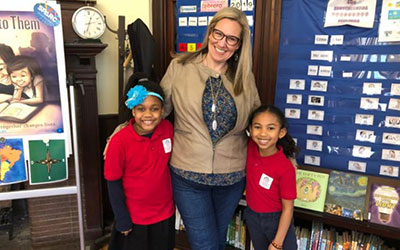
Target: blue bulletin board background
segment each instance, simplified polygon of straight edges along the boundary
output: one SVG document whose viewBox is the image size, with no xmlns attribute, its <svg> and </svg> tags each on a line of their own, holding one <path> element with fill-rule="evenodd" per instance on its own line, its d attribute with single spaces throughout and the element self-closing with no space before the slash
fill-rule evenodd
<svg viewBox="0 0 400 250">
<path fill-rule="evenodd" d="M 210 3 L 214 1 L 200 0 L 177 0 L 176 3 L 176 32 L 177 30 L 176 39 L 176 52 L 192 52 L 196 50 L 200 47 L 207 29 L 207 25 L 216 12 L 201 12 L 201 3 L 209 2 Z M 242 9 L 250 21 L 249 22 L 251 34 L 251 39 L 253 36 L 253 31 L 254 15 L 256 0 L 228 0 L 228 6 L 235 6 L 240 9 Z M 186 20 L 186 25 L 184 26 L 180 23 L 180 19 Z M 245 9 L 247 9 L 249 4 L 253 5 L 253 9 L 249 11 Z M 200 20 L 207 20 L 206 26 L 204 22 Z M 191 17 L 195 22 L 190 22 Z"/>
<path fill-rule="evenodd" d="M 301 152 L 297 160 L 299 164 L 318 166 L 343 171 L 352 171 L 385 177 L 389 176 L 399 179 L 398 173 L 400 164 L 400 109 L 395 104 L 400 97 L 399 89 L 400 79 L 400 43 L 386 43 L 378 42 L 378 32 L 382 1 L 377 0 L 374 24 L 372 29 L 349 26 L 343 26 L 324 28 L 325 16 L 328 0 L 283 0 L 282 5 L 282 16 L 278 72 L 275 96 L 275 104 L 285 112 L 289 122 L 289 133 L 296 139 Z M 335 35 L 343 35 L 343 44 L 338 45 L 322 44 L 315 44 L 315 35 L 328 35 L 330 40 Z M 324 66 L 332 66 L 329 76 L 309 75 L 309 65 Z M 311 60 L 312 51 L 333 51 L 333 61 Z M 375 92 L 366 86 L 371 83 L 372 88 L 381 86 L 381 91 Z M 297 80 L 301 87 L 295 86 Z M 316 83 L 322 83 L 322 87 Z"/>
</svg>

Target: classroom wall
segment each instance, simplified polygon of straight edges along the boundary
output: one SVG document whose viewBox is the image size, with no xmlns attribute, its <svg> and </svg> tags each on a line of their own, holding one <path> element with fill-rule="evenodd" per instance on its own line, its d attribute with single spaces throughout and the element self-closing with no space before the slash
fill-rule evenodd
<svg viewBox="0 0 400 250">
<path fill-rule="evenodd" d="M 117 35 L 108 30 L 106 30 L 105 34 L 100 38 L 103 43 L 108 44 L 108 47 L 98 55 L 96 56 L 97 76 L 97 85 L 98 111 L 100 115 L 113 114 L 118 114 L 118 44 Z M 152 32 L 151 15 L 151 4 L 152 0 L 97 0 L 96 7 L 105 15 L 109 27 L 114 30 L 117 30 L 118 26 L 118 16 L 125 16 L 125 24 L 126 26 L 134 22 L 138 18 L 142 19 L 143 21 L 149 28 Z"/>
</svg>

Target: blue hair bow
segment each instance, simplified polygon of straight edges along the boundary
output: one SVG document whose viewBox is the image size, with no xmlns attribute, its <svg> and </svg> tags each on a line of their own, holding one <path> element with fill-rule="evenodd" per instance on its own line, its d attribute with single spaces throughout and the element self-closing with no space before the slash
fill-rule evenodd
<svg viewBox="0 0 400 250">
<path fill-rule="evenodd" d="M 136 85 L 136 86 L 130 89 L 127 94 L 128 99 L 125 101 L 125 105 L 130 109 L 132 109 L 136 106 L 142 104 L 147 97 L 147 96 L 151 95 L 157 97 L 163 102 L 164 100 L 158 93 L 152 92 L 147 91 L 147 90 L 144 86 L 140 85 Z"/>
</svg>

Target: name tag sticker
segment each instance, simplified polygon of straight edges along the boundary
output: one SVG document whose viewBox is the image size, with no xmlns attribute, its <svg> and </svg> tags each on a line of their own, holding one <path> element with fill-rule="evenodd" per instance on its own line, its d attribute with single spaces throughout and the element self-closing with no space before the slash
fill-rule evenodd
<svg viewBox="0 0 400 250">
<path fill-rule="evenodd" d="M 269 177 L 269 176 L 263 173 L 261 176 L 260 180 L 259 181 L 259 185 L 264 188 L 269 190 L 272 184 L 273 180 L 273 178 Z"/>
<path fill-rule="evenodd" d="M 170 153 L 172 149 L 172 145 L 171 140 L 170 138 L 166 139 L 165 139 L 162 141 L 165 153 Z"/>
</svg>

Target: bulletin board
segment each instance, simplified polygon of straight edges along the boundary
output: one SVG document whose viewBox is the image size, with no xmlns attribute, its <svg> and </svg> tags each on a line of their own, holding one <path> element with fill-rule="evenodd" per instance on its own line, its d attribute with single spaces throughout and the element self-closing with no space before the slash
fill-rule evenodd
<svg viewBox="0 0 400 250">
<path fill-rule="evenodd" d="M 207 27 L 215 13 L 222 8 L 230 6 L 240 9 L 246 14 L 249 23 L 251 34 L 251 40 L 253 36 L 254 13 L 256 0 L 177 0 L 176 3 L 177 30 L 176 41 L 176 52 L 194 52 L 201 46 L 204 36 L 206 33 Z"/>
<path fill-rule="evenodd" d="M 337 7 L 327 9 L 329 0 L 284 0 L 282 4 L 282 14 L 278 71 L 274 103 L 284 111 L 289 123 L 289 132 L 295 139 L 301 151 L 297 159 L 299 164 L 316 166 L 343 171 L 352 171 L 372 175 L 399 179 L 400 151 L 400 34 L 399 26 L 400 16 L 400 0 L 377 0 L 374 6 L 364 6 L 375 1 L 351 0 L 331 0 Z M 352 25 L 331 26 L 327 24 L 333 20 L 340 24 L 348 22 Z M 369 19 L 371 27 L 362 27 L 363 18 Z M 388 25 L 380 25 L 384 22 L 392 22 Z"/>
</svg>

